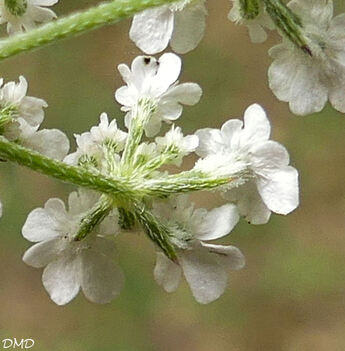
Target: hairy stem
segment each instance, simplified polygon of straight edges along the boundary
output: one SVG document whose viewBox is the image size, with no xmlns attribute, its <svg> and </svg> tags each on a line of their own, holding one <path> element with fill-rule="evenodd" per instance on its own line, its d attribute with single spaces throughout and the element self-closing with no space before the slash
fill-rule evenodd
<svg viewBox="0 0 345 351">
<path fill-rule="evenodd" d="M 141 141 L 144 131 L 144 129 L 150 118 L 154 112 L 155 106 L 153 102 L 149 99 L 141 99 L 133 108 L 130 112 L 131 114 L 131 119 L 130 123 L 129 132 L 126 142 L 121 161 L 121 164 L 130 168 L 134 161 L 134 156 L 137 149 Z"/>
<path fill-rule="evenodd" d="M 177 256 L 173 245 L 170 238 L 169 229 L 159 222 L 153 214 L 146 208 L 144 204 L 135 204 L 135 216 L 137 220 L 143 227 L 145 232 L 150 239 L 159 247 L 160 247 L 167 257 L 172 260 L 176 262 Z"/>
<path fill-rule="evenodd" d="M 105 193 L 118 194 L 124 194 L 128 197 L 134 196 L 133 185 L 127 180 L 113 177 L 109 178 L 96 172 L 92 172 L 81 167 L 71 166 L 59 161 L 47 157 L 39 153 L 21 146 L 13 142 L 8 141 L 5 137 L 0 136 L 0 158 L 6 160 L 12 161 L 36 171 L 63 181 L 86 187 L 95 190 Z"/>
<path fill-rule="evenodd" d="M 312 56 L 311 48 L 309 48 L 308 41 L 305 37 L 303 33 L 303 25 L 299 17 L 292 11 L 280 0 L 263 0 L 267 12 L 277 27 L 287 39 L 288 39 L 295 45 L 309 55 Z"/>
<path fill-rule="evenodd" d="M 88 10 L 71 15 L 43 25 L 26 33 L 18 34 L 0 42 L 0 59 L 4 59 L 29 50 L 46 45 L 60 39 L 70 37 L 102 26 L 108 24 L 114 23 L 131 16 L 150 7 L 157 6 L 176 1 L 177 0 L 115 0 L 110 2 L 101 4 Z"/>
<path fill-rule="evenodd" d="M 9 141 L 0 135 L 0 159 L 11 161 L 31 169 L 38 172 L 69 183 L 95 190 L 103 193 L 115 195 L 120 200 L 127 202 L 132 199 L 140 199 L 145 196 L 160 197 L 186 192 L 191 192 L 201 190 L 210 190 L 222 187 L 235 186 L 239 185 L 239 179 L 244 179 L 244 176 L 223 177 L 217 177 L 197 171 L 188 171 L 177 174 L 156 179 L 148 179 L 124 177 L 108 177 L 98 172 L 89 170 L 79 166 L 72 166 L 60 161 L 49 158 L 39 153 Z"/>
<path fill-rule="evenodd" d="M 74 238 L 75 241 L 80 241 L 84 239 L 98 224 L 102 222 L 104 218 L 108 215 L 111 210 L 113 206 L 113 202 L 111 198 L 106 195 L 102 195 L 98 202 L 96 204 L 82 220 L 81 219 L 80 226 L 78 232 Z"/>
</svg>

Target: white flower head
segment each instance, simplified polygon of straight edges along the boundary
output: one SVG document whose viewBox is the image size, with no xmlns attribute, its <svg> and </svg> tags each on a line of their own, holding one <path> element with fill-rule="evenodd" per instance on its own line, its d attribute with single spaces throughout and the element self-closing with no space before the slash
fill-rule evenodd
<svg viewBox="0 0 345 351">
<path fill-rule="evenodd" d="M 44 207 L 33 210 L 29 215 L 22 229 L 23 236 L 30 241 L 36 243 L 25 252 L 23 259 L 28 265 L 38 268 L 45 267 L 42 278 L 43 284 L 53 301 L 59 305 L 63 305 L 71 301 L 78 293 L 80 289 L 90 301 L 98 303 L 106 303 L 111 301 L 120 291 L 122 284 L 122 273 L 113 261 L 114 249 L 112 242 L 104 237 L 104 235 L 116 234 L 119 230 L 117 214 L 113 212 L 82 241 L 74 241 L 73 237 L 79 228 L 81 220 L 95 204 L 100 195 L 93 192 L 80 189 L 78 192 L 71 193 L 69 197 L 69 207 L 67 211 L 64 204 L 60 199 L 53 198 L 47 201 Z"/>
<path fill-rule="evenodd" d="M 228 19 L 235 23 L 247 25 L 250 38 L 253 43 L 261 43 L 267 40 L 267 34 L 265 29 L 273 30 L 275 27 L 271 19 L 264 10 L 264 6 L 260 2 L 259 7 L 259 14 L 255 18 L 251 19 L 246 19 L 242 17 L 241 12 L 241 7 L 240 0 L 232 0 L 233 6 L 228 15 Z"/>
<path fill-rule="evenodd" d="M 345 112 L 345 39 L 344 35 L 345 27 L 345 13 L 333 18 L 333 0 L 317 0 L 309 1 L 293 0 L 287 5 L 302 19 L 305 37 L 308 38 L 310 53 L 302 50 L 293 45 L 286 40 L 270 49 L 269 53 L 274 60 L 268 71 L 270 88 L 279 100 L 289 102 L 289 106 L 292 112 L 298 115 L 304 115 L 321 111 L 325 105 L 328 99 L 334 108 L 341 112 Z"/>
<path fill-rule="evenodd" d="M 175 154 L 175 157 L 173 161 L 173 164 L 180 166 L 182 162 L 182 158 L 194 151 L 198 147 L 199 141 L 197 135 L 192 135 L 184 136 L 182 132 L 180 127 L 171 126 L 173 127 L 166 133 L 164 137 L 156 137 L 155 140 L 158 150 L 162 152 Z"/>
<path fill-rule="evenodd" d="M 182 54 L 192 50 L 199 44 L 203 36 L 206 24 L 206 19 L 207 11 L 203 0 L 181 0 L 173 4 L 160 6 L 156 8 L 146 10 L 141 13 L 134 16 L 129 35 L 131 39 L 141 50 L 147 54 L 155 54 L 162 51 L 170 44 L 171 48 L 176 52 Z"/>
<path fill-rule="evenodd" d="M 28 84 L 26 80 L 23 76 L 19 76 L 19 83 L 9 82 L 3 85 L 3 81 L 4 80 L 0 79 L 0 109 L 3 110 L 6 108 L 12 110 L 12 114 L 16 117 L 21 117 L 28 123 L 33 126 L 36 126 L 43 122 L 44 117 L 44 113 L 43 108 L 48 106 L 44 100 L 30 96 L 26 96 L 28 88 Z"/>
<path fill-rule="evenodd" d="M 231 163 L 241 162 L 247 166 L 248 176 L 245 183 L 227 191 L 223 194 L 226 199 L 237 204 L 239 212 L 251 223 L 256 224 L 266 223 L 270 216 L 271 211 L 280 214 L 287 214 L 294 210 L 299 204 L 298 174 L 295 168 L 289 165 L 289 156 L 287 150 L 277 142 L 269 140 L 270 132 L 270 124 L 264 111 L 259 105 L 255 104 L 246 109 L 244 116 L 244 122 L 234 119 L 227 121 L 220 130 L 216 129 L 203 129 L 196 132 L 199 138 L 199 146 L 196 151 L 198 155 L 205 158 L 200 165 L 204 166 L 204 160 L 208 160 L 205 167 L 200 169 L 205 171 L 214 162 L 221 167 L 233 167 Z M 229 165 L 221 165 L 219 160 L 227 159 L 232 160 Z"/>
<path fill-rule="evenodd" d="M 125 63 L 118 66 L 119 71 L 123 79 L 127 85 L 119 88 L 114 95 L 116 99 L 122 106 L 122 111 L 131 111 L 143 98 L 148 99 L 155 105 L 155 112 L 147 124 L 145 130 L 147 136 L 153 136 L 159 132 L 162 120 L 169 123 L 179 118 L 183 109 L 182 105 L 195 105 L 200 99 L 202 91 L 198 84 L 192 83 L 188 83 L 178 84 L 177 80 L 180 74 L 181 68 L 181 59 L 176 55 L 172 53 L 165 53 L 157 60 L 153 57 L 139 56 L 134 59 L 130 69 Z M 128 128 L 132 116 L 128 112 L 125 122 Z"/>
<path fill-rule="evenodd" d="M 18 133 L 15 138 L 17 142 L 26 147 L 30 148 L 39 152 L 46 156 L 59 160 L 62 160 L 67 154 L 69 150 L 69 141 L 66 135 L 61 131 L 57 129 L 46 129 L 38 130 L 38 126 L 34 127 L 30 125 L 22 118 L 18 118 L 19 127 L 15 129 Z"/>
<path fill-rule="evenodd" d="M 92 141 L 100 146 L 104 143 L 111 144 L 115 152 L 118 152 L 123 150 L 127 136 L 128 134 L 118 129 L 116 120 L 114 119 L 109 123 L 108 117 L 106 113 L 102 113 L 100 116 L 100 124 L 96 127 L 92 127 L 90 131 Z"/>
<path fill-rule="evenodd" d="M 8 33 L 12 34 L 17 32 L 28 31 L 36 27 L 36 23 L 41 23 L 48 22 L 54 18 L 56 18 L 56 14 L 51 10 L 46 7 L 56 4 L 59 0 L 19 0 L 14 4 L 7 6 L 6 0 L 0 0 L 0 24 L 7 23 L 7 29 Z"/>
<path fill-rule="evenodd" d="M 108 117 L 106 113 L 102 113 L 100 116 L 100 124 L 91 128 L 90 132 L 85 132 L 80 135 L 76 134 L 75 135 L 77 146 L 76 152 L 70 154 L 63 160 L 69 164 L 76 165 L 84 163 L 89 163 L 96 167 L 101 166 L 104 156 L 103 151 L 103 146 L 105 146 L 113 151 L 115 157 L 115 153 L 123 150 L 124 145 L 128 134 L 118 129 L 117 124 L 115 119 L 109 123 Z"/>
<path fill-rule="evenodd" d="M 162 253 L 158 252 L 154 275 L 156 280 L 168 293 L 176 290 L 179 284 L 182 271 L 191 289 L 193 295 L 199 303 L 205 304 L 213 301 L 223 294 L 226 288 L 229 269 L 236 270 L 241 269 L 244 265 L 245 260 L 240 250 L 233 246 L 214 245 L 203 242 L 220 238 L 228 234 L 238 222 L 239 217 L 235 205 L 229 204 L 208 211 L 204 209 L 196 209 L 188 204 L 187 197 L 183 195 L 172 199 L 168 203 L 154 204 L 154 211 L 159 216 L 166 219 L 170 227 L 175 229 L 175 236 L 177 248 L 178 262 L 174 263 Z"/>
<path fill-rule="evenodd" d="M 75 152 L 68 155 L 64 158 L 64 162 L 71 165 L 76 165 L 85 163 L 89 164 L 93 164 L 96 168 L 101 157 L 101 151 L 93 140 L 90 132 L 85 132 L 81 134 L 74 134 L 75 140 L 76 138 L 77 149 Z"/>
</svg>

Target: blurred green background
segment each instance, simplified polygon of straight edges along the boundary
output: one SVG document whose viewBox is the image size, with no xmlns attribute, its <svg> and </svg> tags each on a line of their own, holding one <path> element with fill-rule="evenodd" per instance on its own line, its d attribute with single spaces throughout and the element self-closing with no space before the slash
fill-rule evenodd
<svg viewBox="0 0 345 351">
<path fill-rule="evenodd" d="M 228 0 L 208 0 L 209 15 L 206 35 L 199 47 L 185 56 L 181 81 L 197 81 L 205 92 L 198 106 L 186 108 L 179 122 L 186 134 L 203 127 L 220 127 L 228 118 L 240 118 L 248 104 L 258 102 L 267 110 L 273 129 L 273 138 L 288 147 L 293 165 L 300 171 L 301 206 L 288 217 L 273 215 L 269 223 L 263 226 L 251 226 L 242 221 L 223 242 L 237 245 L 247 257 L 246 269 L 230 274 L 230 282 L 226 293 L 214 303 L 204 306 L 195 303 L 185 281 L 175 294 L 167 294 L 153 281 L 154 250 L 150 242 L 142 235 L 122 235 L 118 240 L 119 262 L 126 275 L 126 284 L 120 296 L 109 305 L 92 305 L 81 294 L 66 307 L 58 307 L 49 299 L 41 283 L 41 271 L 25 266 L 20 257 L 30 244 L 21 237 L 21 228 L 30 210 L 42 206 L 49 197 L 66 198 L 73 187 L 11 164 L 1 164 L 0 197 L 4 204 L 4 215 L 0 223 L 0 338 L 33 338 L 37 344 L 31 349 L 39 351 L 192 351 L 345 351 L 345 117 L 328 106 L 322 113 L 306 117 L 293 116 L 285 103 L 278 102 L 268 88 L 267 73 L 270 61 L 266 51 L 280 40 L 277 34 L 272 34 L 266 43 L 259 45 L 250 44 L 246 28 L 232 24 L 226 18 L 230 5 Z M 87 130 L 98 121 L 99 114 L 104 111 L 117 118 L 121 126 L 123 116 L 113 98 L 113 93 L 122 83 L 116 68 L 119 63 L 130 63 L 139 52 L 128 38 L 129 20 L 100 29 L 0 63 L 1 76 L 8 80 L 16 80 L 21 73 L 29 80 L 29 95 L 45 98 L 49 104 L 43 127 L 62 129 L 70 136 Z M 54 9 L 60 15 L 96 4 L 90 0 L 61 1 Z M 216 194 L 193 194 L 198 206 L 212 207 L 223 203 Z M 344 1 L 337 0 L 336 12 L 345 11 Z M 183 166 L 191 167 L 195 159 L 189 158 Z"/>
</svg>

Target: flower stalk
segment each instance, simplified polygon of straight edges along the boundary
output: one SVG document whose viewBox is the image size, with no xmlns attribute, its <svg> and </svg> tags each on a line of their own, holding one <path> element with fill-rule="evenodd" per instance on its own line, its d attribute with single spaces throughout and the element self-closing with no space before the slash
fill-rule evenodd
<svg viewBox="0 0 345 351">
<path fill-rule="evenodd" d="M 80 227 L 78 232 L 74 238 L 75 241 L 80 241 L 84 239 L 97 225 L 103 221 L 103 220 L 109 213 L 113 207 L 113 202 L 110 197 L 106 195 L 102 195 L 100 199 L 96 204 L 90 211 L 87 216 L 82 219 L 80 223 Z"/>
</svg>

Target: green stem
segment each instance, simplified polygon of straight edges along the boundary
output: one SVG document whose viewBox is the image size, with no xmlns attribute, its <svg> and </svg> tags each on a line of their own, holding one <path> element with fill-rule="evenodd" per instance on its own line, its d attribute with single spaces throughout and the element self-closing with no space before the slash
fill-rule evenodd
<svg viewBox="0 0 345 351">
<path fill-rule="evenodd" d="M 175 262 L 176 262 L 177 256 L 173 245 L 171 242 L 169 229 L 162 224 L 152 213 L 147 210 L 143 204 L 135 204 L 135 216 L 139 223 L 143 226 L 144 230 L 147 235 L 153 242 L 159 246 L 168 258 Z"/>
<path fill-rule="evenodd" d="M 277 27 L 287 39 L 291 41 L 295 45 L 309 55 L 312 56 L 311 50 L 309 47 L 307 38 L 305 38 L 303 31 L 303 25 L 299 17 L 293 12 L 280 0 L 263 0 L 267 12 Z"/>
<path fill-rule="evenodd" d="M 111 198 L 106 195 L 102 195 L 98 202 L 82 220 L 81 220 L 79 229 L 74 239 L 76 241 L 80 241 L 84 239 L 99 223 L 103 221 L 104 218 L 108 215 L 111 210 L 113 206 L 113 202 Z"/>
<path fill-rule="evenodd" d="M 105 193 L 126 195 L 128 197 L 135 196 L 134 186 L 128 179 L 124 179 L 112 177 L 110 178 L 100 174 L 81 167 L 71 166 L 59 161 L 47 157 L 39 153 L 21 146 L 13 142 L 8 141 L 5 137 L 0 136 L 0 158 L 7 160 L 12 161 L 36 171 L 63 181 L 86 187 L 95 190 Z"/>
<path fill-rule="evenodd" d="M 156 179 L 149 179 L 142 183 L 140 190 L 150 196 L 158 196 L 165 197 L 174 194 L 198 191 L 203 190 L 212 190 L 221 187 L 229 187 L 232 182 L 234 187 L 239 185 L 240 180 L 245 178 L 235 176 L 231 177 L 217 177 L 200 172 L 192 171 L 187 171 L 174 175 L 172 175 Z"/>
<path fill-rule="evenodd" d="M 130 112 L 132 114 L 130 123 L 129 132 L 126 142 L 121 161 L 121 164 L 128 167 L 133 164 L 134 160 L 134 156 L 137 149 L 141 141 L 144 131 L 144 129 L 155 109 L 154 103 L 149 99 L 141 99 L 133 108 Z M 125 166 L 125 171 L 129 171 L 126 168 Z"/>
<path fill-rule="evenodd" d="M 57 40 L 69 37 L 100 27 L 104 25 L 118 22 L 122 19 L 127 18 L 137 13 L 150 7 L 157 6 L 176 1 L 177 0 L 115 0 L 108 3 L 104 3 L 85 11 L 70 15 L 43 25 L 26 33 L 18 34 L 0 42 L 0 59 L 4 59 L 29 50 L 48 44 Z"/>
<path fill-rule="evenodd" d="M 130 179 L 130 177 L 107 177 L 100 173 L 77 166 L 72 166 L 62 162 L 47 157 L 39 153 L 9 141 L 0 135 L 0 159 L 11 161 L 43 174 L 53 177 L 60 180 L 108 194 L 114 194 L 121 200 L 127 201 L 131 199 L 139 199 L 145 196 L 160 197 L 186 192 L 190 192 L 202 190 L 210 190 L 218 188 L 222 186 L 229 186 L 231 182 L 235 186 L 239 184 L 239 177 L 235 176 L 231 177 L 217 177 L 196 171 L 188 171 L 173 175 L 156 179 Z"/>
</svg>

